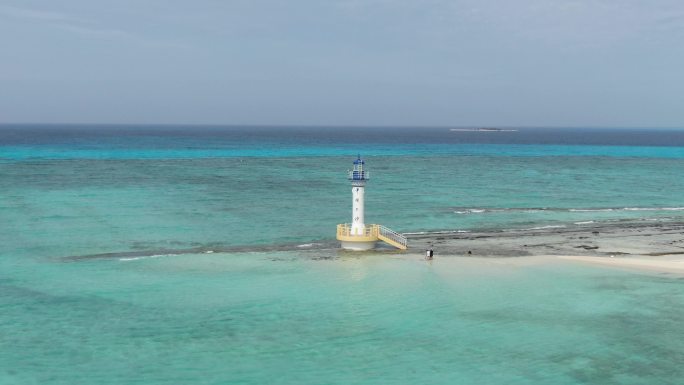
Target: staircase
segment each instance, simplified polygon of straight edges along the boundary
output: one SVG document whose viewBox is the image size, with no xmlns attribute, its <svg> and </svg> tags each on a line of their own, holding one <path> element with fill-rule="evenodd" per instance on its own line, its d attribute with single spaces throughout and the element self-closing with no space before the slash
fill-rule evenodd
<svg viewBox="0 0 684 385">
<path fill-rule="evenodd" d="M 382 241 L 399 249 L 406 250 L 408 246 L 408 242 L 406 237 L 401 234 L 394 231 L 384 226 L 380 225 L 371 225 L 377 227 L 377 235 L 378 239 Z"/>
<path fill-rule="evenodd" d="M 373 224 L 366 226 L 361 234 L 352 234 L 351 230 L 352 225 L 347 223 L 337 225 L 337 239 L 344 242 L 373 242 L 379 240 L 399 249 L 406 250 L 408 246 L 408 242 L 406 237 L 384 226 L 376 224 Z"/>
</svg>

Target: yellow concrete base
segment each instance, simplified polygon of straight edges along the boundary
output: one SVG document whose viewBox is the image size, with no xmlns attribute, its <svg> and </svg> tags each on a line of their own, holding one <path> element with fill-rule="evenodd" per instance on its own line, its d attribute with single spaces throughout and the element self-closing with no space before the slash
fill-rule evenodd
<svg viewBox="0 0 684 385">
<path fill-rule="evenodd" d="M 351 226 L 348 224 L 341 224 L 337 226 L 337 240 L 341 241 L 342 248 L 350 250 L 369 250 L 375 248 L 375 244 L 379 239 L 377 226 L 369 226 L 365 228 L 363 234 L 351 234 Z"/>
</svg>

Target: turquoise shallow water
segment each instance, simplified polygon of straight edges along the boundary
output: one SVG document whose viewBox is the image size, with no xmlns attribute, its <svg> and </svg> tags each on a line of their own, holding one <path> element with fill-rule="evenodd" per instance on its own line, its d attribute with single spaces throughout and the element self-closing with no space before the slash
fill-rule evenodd
<svg viewBox="0 0 684 385">
<path fill-rule="evenodd" d="M 351 138 L 331 129 L 242 129 L 5 127 L 0 132 L 0 384 L 185 383 L 212 384 L 426 383 L 445 384 L 676 384 L 683 377 L 684 341 L 676 326 L 683 316 L 684 286 L 681 279 L 554 263 L 520 264 L 447 257 L 429 264 L 412 257 L 387 254 L 354 255 L 296 246 L 332 243 L 335 224 L 349 220 L 350 195 L 345 173 L 358 151 L 365 155 L 372 178 L 367 187 L 367 219 L 406 232 L 526 228 L 549 226 L 580 227 L 590 223 L 629 221 L 668 222 L 684 219 L 684 135 L 678 132 L 575 130 L 522 130 L 517 133 L 456 133 L 436 129 L 369 132 L 355 128 Z"/>
<path fill-rule="evenodd" d="M 13 266 L 14 277 L 0 282 L 1 294 L 0 382 L 21 384 L 220 383 L 261 384 L 327 383 L 544 384 L 677 384 L 684 374 L 680 364 L 684 356 L 680 327 L 684 289 L 680 280 L 566 265 L 501 266 L 483 261 L 438 259 L 429 265 L 417 258 L 392 258 L 374 255 L 317 260 L 304 253 L 250 254 L 173 256 L 142 259 Z"/>
<path fill-rule="evenodd" d="M 153 249 L 310 243 L 334 239 L 335 224 L 349 221 L 350 193 L 345 173 L 350 157 L 318 156 L 294 158 L 217 158 L 158 160 L 33 160 L 0 164 L 5 183 L 0 188 L 3 198 L 0 204 L 4 251 L 31 257 L 63 256 Z M 403 232 L 489 228 L 526 228 L 542 226 L 580 226 L 581 222 L 632 219 L 666 220 L 680 218 L 684 211 L 684 194 L 673 193 L 684 190 L 681 159 L 562 156 L 549 157 L 419 156 L 368 156 L 372 178 L 367 187 L 367 221 L 382 223 Z"/>
</svg>

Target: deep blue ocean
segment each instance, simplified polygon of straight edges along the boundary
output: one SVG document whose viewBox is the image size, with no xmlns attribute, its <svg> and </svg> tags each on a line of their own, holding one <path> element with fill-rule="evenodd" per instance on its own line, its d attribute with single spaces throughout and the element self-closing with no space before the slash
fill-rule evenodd
<svg viewBox="0 0 684 385">
<path fill-rule="evenodd" d="M 677 384 L 683 379 L 684 343 L 679 324 L 684 314 L 684 287 L 681 280 L 571 265 L 528 267 L 475 266 L 466 258 L 428 265 L 408 255 L 333 253 L 336 224 L 351 221 L 351 191 L 345 174 L 360 153 L 372 175 L 366 189 L 366 223 L 381 223 L 403 233 L 577 227 L 626 222 L 668 223 L 684 221 L 684 129 L 523 128 L 498 132 L 452 131 L 448 128 L 274 127 L 48 125 L 0 125 L 0 384 L 228 384 L 411 384 Z M 326 248 L 326 258 L 320 259 L 316 247 Z"/>
</svg>

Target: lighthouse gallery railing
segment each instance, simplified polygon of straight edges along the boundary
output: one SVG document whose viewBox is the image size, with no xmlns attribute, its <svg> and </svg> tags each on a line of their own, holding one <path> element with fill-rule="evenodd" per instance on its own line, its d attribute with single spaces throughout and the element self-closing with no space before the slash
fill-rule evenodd
<svg viewBox="0 0 684 385">
<path fill-rule="evenodd" d="M 363 234 L 352 234 L 351 229 L 352 225 L 348 223 L 344 224 L 337 224 L 337 236 L 355 236 L 376 237 L 377 239 L 378 234 L 378 230 L 377 225 L 365 226 Z"/>
<path fill-rule="evenodd" d="M 348 179 L 351 180 L 369 180 L 370 178 L 370 172 L 366 171 L 348 171 Z"/>
</svg>

